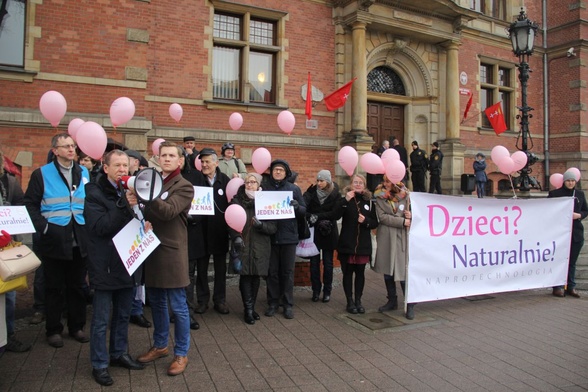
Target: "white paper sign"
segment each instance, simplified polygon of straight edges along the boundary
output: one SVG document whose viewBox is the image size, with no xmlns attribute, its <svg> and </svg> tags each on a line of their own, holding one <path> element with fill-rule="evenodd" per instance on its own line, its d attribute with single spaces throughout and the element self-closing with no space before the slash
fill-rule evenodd
<svg viewBox="0 0 588 392">
<path fill-rule="evenodd" d="M 18 234 L 33 233 L 36 231 L 33 225 L 27 210 L 25 206 L 0 206 L 0 227 L 4 230 L 12 235 Z"/>
<path fill-rule="evenodd" d="M 476 295 L 556 286 L 566 284 L 572 228 L 573 198 L 527 199 L 485 199 L 411 193 L 412 221 L 409 234 L 409 256 L 407 294 L 407 302 L 421 302 Z"/>
<path fill-rule="evenodd" d="M 290 205 L 290 201 L 293 200 L 293 196 L 292 191 L 262 191 L 256 193 L 255 202 L 255 214 L 257 219 L 262 220 L 268 220 L 289 219 L 295 217 L 294 210 Z"/>
<path fill-rule="evenodd" d="M 214 208 L 213 187 L 206 187 L 194 186 L 194 197 L 192 201 L 190 209 L 188 215 L 214 215 L 215 213 Z"/>
<path fill-rule="evenodd" d="M 132 219 L 113 239 L 115 246 L 124 266 L 131 276 L 136 270 L 157 247 L 161 243 L 152 230 L 145 232 L 142 222 L 136 219 Z"/>
</svg>

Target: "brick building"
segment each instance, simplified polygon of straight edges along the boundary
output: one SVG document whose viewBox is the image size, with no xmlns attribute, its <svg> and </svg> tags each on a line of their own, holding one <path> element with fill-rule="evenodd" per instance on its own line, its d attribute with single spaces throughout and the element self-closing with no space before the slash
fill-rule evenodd
<svg viewBox="0 0 588 392">
<path fill-rule="evenodd" d="M 236 143 L 238 156 L 250 164 L 252 152 L 261 145 L 269 149 L 273 157 L 286 158 L 300 175 L 298 181 L 304 191 L 320 168 L 331 169 L 343 184 L 348 179 L 337 163 L 337 151 L 344 145 L 354 146 L 360 154 L 371 150 L 384 139 L 395 135 L 407 148 L 414 139 L 425 149 L 438 140 L 445 155 L 442 177 L 444 193 L 459 194 L 461 173 L 472 173 L 473 156 L 480 151 L 489 156 L 492 146 L 503 145 L 514 153 L 520 126 L 516 117 L 521 100 L 517 61 L 505 31 L 524 5 L 529 18 L 540 25 L 530 61 L 529 104 L 534 110 L 530 125 L 534 153 L 540 158 L 532 173 L 545 188 L 549 176 L 573 165 L 585 173 L 588 167 L 585 155 L 586 94 L 585 5 L 579 1 L 554 2 L 511 0 L 422 0 L 416 3 L 385 0 L 232 0 L 107 0 L 103 1 L 21 0 L 0 0 L 0 143 L 6 155 L 22 167 L 24 187 L 32 170 L 44 163 L 51 137 L 57 132 L 39 112 L 39 99 L 47 90 L 57 90 L 67 99 L 67 113 L 58 127 L 63 132 L 74 117 L 101 123 L 111 139 L 149 155 L 151 142 L 158 138 L 180 142 L 184 136 L 195 135 L 198 147 L 215 147 L 218 152 L 225 141 Z M 108 115 L 111 102 L 122 96 L 132 98 L 136 107 L 135 118 L 114 130 Z M 496 137 L 482 112 L 486 107 L 501 100 L 509 130 Z M 322 98 L 356 76 L 347 105 L 333 112 L 327 111 Z M 277 125 L 276 116 L 286 108 L 296 116 L 296 125 L 291 135 L 284 134 Z M 313 123 L 304 121 L 307 74 L 312 73 Z M 490 162 L 488 171 L 494 193 L 499 192 L 499 182 L 507 178 Z M 178 124 L 167 114 L 170 103 L 181 103 L 185 114 Z M 245 122 L 239 130 L 230 129 L 228 119 L 232 112 L 240 112 Z M 460 94 L 460 88 L 471 91 L 473 104 L 466 120 L 461 119 L 469 96 Z"/>
</svg>

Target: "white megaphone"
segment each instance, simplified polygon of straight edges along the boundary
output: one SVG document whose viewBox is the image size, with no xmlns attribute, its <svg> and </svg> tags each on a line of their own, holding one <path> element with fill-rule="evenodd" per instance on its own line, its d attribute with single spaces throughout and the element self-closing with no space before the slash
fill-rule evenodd
<svg viewBox="0 0 588 392">
<path fill-rule="evenodd" d="M 126 189 L 131 188 L 133 189 L 138 199 L 143 202 L 148 202 L 157 198 L 161 195 L 163 187 L 163 179 L 160 173 L 153 168 L 146 168 L 141 170 L 134 176 L 122 176 L 119 181 L 119 185 Z"/>
</svg>

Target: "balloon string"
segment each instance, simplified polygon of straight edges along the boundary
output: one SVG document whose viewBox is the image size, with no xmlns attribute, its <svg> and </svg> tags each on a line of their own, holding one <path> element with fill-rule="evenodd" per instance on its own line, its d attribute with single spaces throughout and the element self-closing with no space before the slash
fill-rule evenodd
<svg viewBox="0 0 588 392">
<path fill-rule="evenodd" d="M 517 199 L 517 197 L 514 186 L 511 175 L 509 173 L 508 177 L 509 175 L 510 185 L 511 183 L 511 188 L 513 191 L 513 199 Z"/>
</svg>

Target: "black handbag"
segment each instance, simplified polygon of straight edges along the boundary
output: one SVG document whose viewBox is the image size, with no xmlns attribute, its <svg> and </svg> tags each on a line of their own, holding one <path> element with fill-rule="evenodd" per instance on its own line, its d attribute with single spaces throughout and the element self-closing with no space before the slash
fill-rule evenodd
<svg viewBox="0 0 588 392">
<path fill-rule="evenodd" d="M 297 217 L 298 230 L 298 234 L 299 240 L 307 239 L 310 238 L 311 234 L 310 233 L 310 229 L 305 217 Z"/>
</svg>

